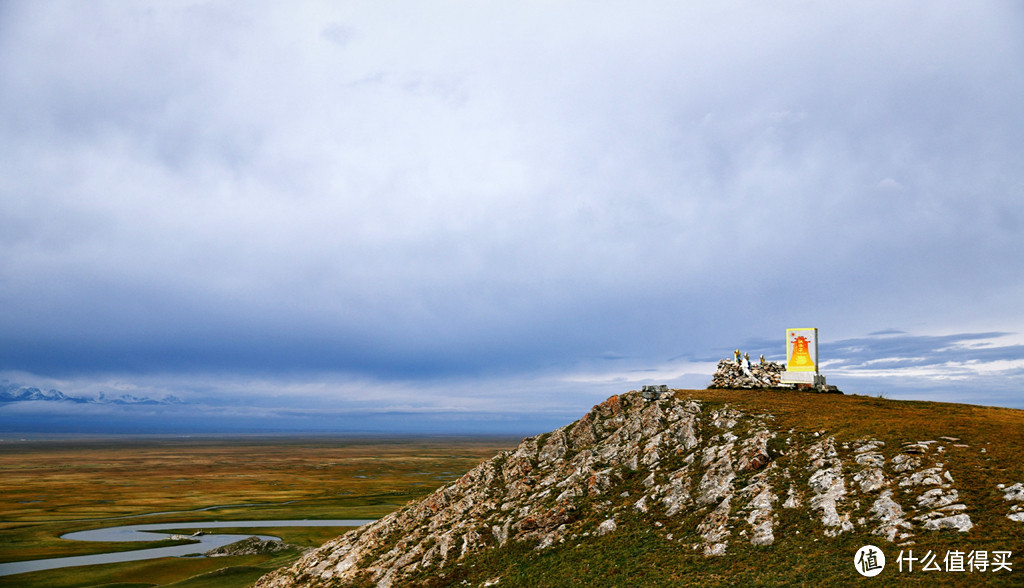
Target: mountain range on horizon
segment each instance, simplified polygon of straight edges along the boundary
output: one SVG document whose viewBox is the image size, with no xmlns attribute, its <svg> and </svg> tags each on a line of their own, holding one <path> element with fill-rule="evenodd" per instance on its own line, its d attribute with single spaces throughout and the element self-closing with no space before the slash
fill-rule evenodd
<svg viewBox="0 0 1024 588">
<path fill-rule="evenodd" d="M 5 382 L 0 384 L 0 404 L 20 402 L 54 402 L 78 404 L 136 405 L 178 405 L 186 403 L 173 395 L 167 395 L 160 399 L 124 394 L 117 396 L 108 396 L 101 391 L 97 397 L 77 395 L 69 395 L 55 389 L 43 390 L 37 387 L 26 386 Z"/>
</svg>

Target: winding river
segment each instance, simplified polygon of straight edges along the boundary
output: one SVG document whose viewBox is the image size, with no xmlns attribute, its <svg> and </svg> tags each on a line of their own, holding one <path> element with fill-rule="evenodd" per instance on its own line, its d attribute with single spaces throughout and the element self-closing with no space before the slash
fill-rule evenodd
<svg viewBox="0 0 1024 588">
<path fill-rule="evenodd" d="M 264 520 L 141 524 L 111 527 L 68 533 L 60 536 L 64 539 L 86 541 L 153 541 L 169 539 L 172 535 L 160 531 L 187 529 L 203 530 L 207 529 L 253 527 L 298 527 L 307 526 L 346 527 L 359 526 L 369 523 L 374 519 L 341 519 L 337 520 Z M 111 553 L 4 563 L 0 563 L 0 576 L 67 567 L 97 564 L 115 563 L 169 557 L 194 556 L 246 538 L 252 535 L 222 534 L 204 534 L 189 538 L 199 541 L 184 545 Z M 262 539 L 281 540 L 277 537 L 259 535 Z"/>
</svg>

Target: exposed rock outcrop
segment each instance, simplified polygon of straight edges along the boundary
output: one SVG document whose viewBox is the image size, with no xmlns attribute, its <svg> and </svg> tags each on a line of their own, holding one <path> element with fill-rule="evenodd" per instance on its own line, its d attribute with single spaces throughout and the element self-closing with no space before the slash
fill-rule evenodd
<svg viewBox="0 0 1024 588">
<path fill-rule="evenodd" d="M 615 537 L 627 520 L 638 521 L 674 545 L 710 556 L 728 554 L 732 546 L 742 543 L 767 549 L 789 531 L 780 525 L 779 502 L 788 520 L 800 519 L 830 537 L 858 530 L 895 542 L 905 542 L 920 534 L 939 529 L 970 530 L 972 523 L 961 493 L 933 441 L 916 442 L 897 449 L 871 438 L 842 443 L 826 432 L 778 431 L 770 414 L 747 414 L 726 405 L 704 403 L 667 393 L 647 400 L 638 391 L 608 398 L 578 421 L 546 434 L 525 439 L 515 450 L 503 452 L 425 498 L 309 552 L 291 567 L 273 572 L 258 582 L 259 587 L 343 585 L 351 581 L 369 581 L 380 587 L 396 586 L 422 571 L 438 577 L 470 554 L 519 542 L 541 551 L 570 540 L 577 543 L 596 536 Z M 1006 496 L 1018 496 L 1015 487 L 1007 489 Z"/>
<path fill-rule="evenodd" d="M 1007 517 L 1013 521 L 1024 522 L 1024 484 L 1019 482 L 1007 487 L 1004 483 L 997 486 L 1003 492 L 1005 500 L 1013 502 Z"/>
<path fill-rule="evenodd" d="M 274 553 L 293 549 L 300 550 L 304 548 L 279 541 L 275 541 L 254 536 L 242 540 L 207 551 L 204 555 L 208 557 L 217 557 Z"/>
</svg>

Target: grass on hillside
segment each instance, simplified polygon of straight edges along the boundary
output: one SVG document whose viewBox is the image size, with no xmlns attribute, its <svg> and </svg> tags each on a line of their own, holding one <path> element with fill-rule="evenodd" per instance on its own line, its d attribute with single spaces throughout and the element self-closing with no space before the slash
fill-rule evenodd
<svg viewBox="0 0 1024 588">
<path fill-rule="evenodd" d="M 727 404 L 749 414 L 774 414 L 771 428 L 781 434 L 808 433 L 811 440 L 833 435 L 840 445 L 869 437 L 886 442 L 885 453 L 896 454 L 903 443 L 937 439 L 941 436 L 960 438 L 960 448 L 946 441 L 944 453 L 927 456 L 942 460 L 957 478 L 955 484 L 976 527 L 968 533 L 915 530 L 915 545 L 908 545 L 919 557 L 929 550 L 941 555 L 954 550 L 1012 550 L 1015 569 L 996 573 L 921 572 L 897 572 L 895 559 L 900 549 L 862 527 L 834 538 L 825 536 L 823 527 L 804 510 L 775 508 L 778 518 L 773 546 L 755 547 L 734 532 L 725 557 L 706 557 L 691 547 L 700 541 L 695 529 L 707 509 L 671 518 L 638 514 L 627 508 L 616 517 L 617 531 L 605 536 L 571 540 L 538 553 L 532 544 L 516 544 L 472 554 L 440 576 L 427 573 L 414 579 L 419 586 L 478 585 L 500 577 L 499 587 L 623 586 L 774 586 L 779 585 L 824 586 L 856 584 L 868 586 L 991 585 L 1024 585 L 1024 525 L 1005 518 L 1009 506 L 995 485 L 1024 481 L 1024 410 L 799 392 L 728 390 L 677 391 L 677 397 L 701 400 L 705 414 Z M 874 578 L 863 578 L 854 571 L 853 556 L 866 543 L 882 547 L 889 560 L 885 572 Z M 776 444 L 778 465 L 788 465 L 807 478 L 805 449 Z M 644 492 L 639 480 L 630 477 L 604 494 L 610 497 L 628 491 L 631 501 Z M 862 504 L 858 513 L 865 514 L 870 504 Z"/>
</svg>

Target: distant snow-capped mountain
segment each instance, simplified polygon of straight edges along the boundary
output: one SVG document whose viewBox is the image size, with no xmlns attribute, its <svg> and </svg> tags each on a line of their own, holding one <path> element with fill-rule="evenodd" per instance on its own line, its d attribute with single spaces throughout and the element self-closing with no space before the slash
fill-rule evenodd
<svg viewBox="0 0 1024 588">
<path fill-rule="evenodd" d="M 0 403 L 44 401 L 45 402 L 63 402 L 81 404 L 149 405 L 184 404 L 181 400 L 170 394 L 159 400 L 126 394 L 115 397 L 109 397 L 104 393 L 100 393 L 98 397 L 78 396 L 67 395 L 58 390 L 52 389 L 44 391 L 36 387 L 21 386 L 4 382 L 0 386 Z"/>
</svg>

